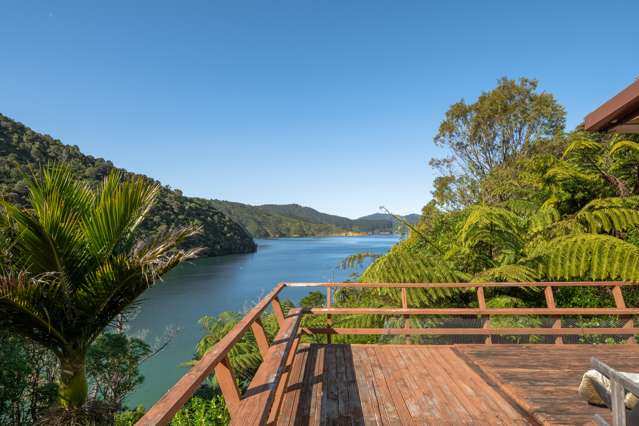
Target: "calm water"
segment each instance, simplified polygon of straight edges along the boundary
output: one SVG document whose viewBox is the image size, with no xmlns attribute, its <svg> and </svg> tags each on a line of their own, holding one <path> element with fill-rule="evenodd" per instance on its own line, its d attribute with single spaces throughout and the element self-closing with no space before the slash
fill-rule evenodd
<svg viewBox="0 0 639 426">
<path fill-rule="evenodd" d="M 252 306 L 279 281 L 338 281 L 347 279 L 351 271 L 342 271 L 337 268 L 338 263 L 349 255 L 363 251 L 383 253 L 398 241 L 398 237 L 392 236 L 374 237 L 341 237 L 258 240 L 258 252 L 252 254 L 200 259 L 190 264 L 182 265 L 165 277 L 164 282 L 149 290 L 144 294 L 139 314 L 131 323 L 130 333 L 143 335 L 148 342 L 152 343 L 159 339 L 169 330 L 178 330 L 168 348 L 141 366 L 145 381 L 130 398 L 128 405 L 142 404 L 148 408 L 160 398 L 186 371 L 180 364 L 190 359 L 202 332 L 197 322 L 203 315 L 215 315 L 226 310 L 246 310 Z M 301 288 L 284 289 L 281 297 L 297 301 L 310 290 Z"/>
</svg>

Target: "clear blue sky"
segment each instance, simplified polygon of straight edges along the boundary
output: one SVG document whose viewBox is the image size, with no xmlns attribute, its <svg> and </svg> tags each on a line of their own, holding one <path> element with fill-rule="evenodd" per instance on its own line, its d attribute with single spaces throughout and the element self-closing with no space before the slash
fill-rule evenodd
<svg viewBox="0 0 639 426">
<path fill-rule="evenodd" d="M 542 89 L 553 93 L 568 110 L 568 124 L 572 129 L 590 111 L 639 76 L 639 1 L 347 1 L 263 1 L 61 1 L 1 0 L 0 112 L 80 148 L 83 152 L 112 160 L 116 165 L 152 176 L 189 194 L 252 203 L 299 203 L 332 213 L 353 217 L 376 212 L 381 204 L 398 213 L 417 212 L 429 198 L 434 172 L 428 168 L 428 158 L 440 155 L 431 141 L 447 107 L 462 98 L 472 100 L 483 90 L 491 89 L 500 76 L 538 78 Z"/>
</svg>

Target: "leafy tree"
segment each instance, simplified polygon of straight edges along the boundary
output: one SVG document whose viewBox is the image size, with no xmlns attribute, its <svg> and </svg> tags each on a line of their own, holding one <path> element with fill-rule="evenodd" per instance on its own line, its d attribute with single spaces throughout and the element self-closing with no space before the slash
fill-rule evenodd
<svg viewBox="0 0 639 426">
<path fill-rule="evenodd" d="M 30 424 L 34 423 L 47 408 L 55 401 L 57 394 L 57 386 L 54 382 L 57 372 L 57 363 L 54 357 L 47 351 L 25 338 L 2 331 L 0 335 L 0 424 L 17 426 Z"/>
<path fill-rule="evenodd" d="M 87 372 L 90 378 L 90 398 L 96 400 L 102 400 L 116 411 L 121 410 L 125 398 L 135 387 L 143 382 L 143 377 L 140 373 L 139 368 L 140 364 L 153 353 L 150 346 L 141 339 L 127 336 L 122 333 L 113 333 L 109 332 L 100 335 L 93 343 L 87 352 Z"/>
<path fill-rule="evenodd" d="M 69 168 L 63 165 L 53 165 L 43 169 L 39 175 L 27 180 L 29 208 L 24 208 L 2 201 L 3 214 L 1 225 L 10 242 L 8 252 L 8 265 L 3 265 L 0 277 L 0 328 L 29 338 L 52 351 L 60 362 L 59 401 L 64 408 L 78 408 L 86 402 L 88 394 L 86 371 L 87 353 L 91 344 L 119 313 L 127 309 L 141 293 L 177 264 L 196 255 L 198 250 L 176 250 L 178 243 L 199 231 L 195 227 L 174 228 L 152 239 L 144 240 L 136 237 L 136 231 L 154 204 L 159 188 L 139 177 L 123 180 L 120 172 L 112 171 L 95 190 L 74 178 Z"/>
<path fill-rule="evenodd" d="M 431 160 L 431 165 L 441 170 L 444 176 L 435 180 L 435 198 L 443 207 L 452 208 L 464 207 L 477 200 L 472 196 L 478 192 L 478 181 L 488 176 L 493 169 L 509 162 L 523 152 L 528 151 L 533 144 L 542 139 L 551 138 L 563 130 L 565 119 L 565 112 L 550 93 L 537 93 L 538 82 L 534 80 L 522 78 L 517 81 L 501 78 L 495 89 L 481 94 L 476 102 L 469 104 L 462 100 L 454 104 L 449 108 L 434 140 L 437 146 L 446 148 L 451 152 L 449 157 Z"/>
</svg>

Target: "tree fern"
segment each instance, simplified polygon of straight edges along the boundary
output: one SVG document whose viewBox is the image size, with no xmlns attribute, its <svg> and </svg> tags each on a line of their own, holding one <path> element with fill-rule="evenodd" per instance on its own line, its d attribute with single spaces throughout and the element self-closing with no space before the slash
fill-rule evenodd
<svg viewBox="0 0 639 426">
<path fill-rule="evenodd" d="M 606 235 L 588 234 L 557 238 L 532 253 L 532 257 L 542 260 L 540 264 L 540 271 L 549 279 L 559 279 L 563 280 L 576 279 L 599 280 L 619 280 L 634 282 L 639 281 L 639 247 L 614 237 Z"/>
<path fill-rule="evenodd" d="M 516 264 L 507 264 L 484 270 L 473 277 L 472 282 L 530 282 L 539 280 L 539 273 L 533 268 L 528 266 Z"/>
<path fill-rule="evenodd" d="M 639 143 L 634 141 L 628 140 L 622 140 L 614 143 L 611 147 L 609 151 L 610 155 L 614 156 L 623 152 L 630 152 L 634 154 L 639 154 Z"/>
<path fill-rule="evenodd" d="M 548 205 L 544 205 L 536 211 L 531 217 L 529 222 L 528 231 L 529 233 L 534 234 L 541 232 L 546 229 L 555 224 L 560 220 L 561 216 L 558 210 L 554 206 Z"/>
<path fill-rule="evenodd" d="M 407 250 L 399 244 L 387 254 L 379 258 L 371 265 L 367 269 L 360 278 L 362 282 L 381 283 L 398 283 L 459 282 L 468 280 L 469 275 L 454 269 L 450 264 L 440 257 L 425 254 L 419 251 Z M 409 302 L 414 305 L 427 305 L 459 292 L 455 289 L 436 288 L 412 290 L 408 292 Z M 379 289 L 380 294 L 388 296 L 395 300 L 399 300 L 399 291 L 392 289 Z"/>
<path fill-rule="evenodd" d="M 504 208 L 480 205 L 472 208 L 459 233 L 460 241 L 467 247 L 473 247 L 481 243 L 485 243 L 497 246 L 502 249 L 509 249 L 515 251 L 521 249 L 524 242 L 521 237 L 524 226 L 520 217 L 514 213 Z"/>
<path fill-rule="evenodd" d="M 595 155 L 600 153 L 604 150 L 604 146 L 600 143 L 591 139 L 587 139 L 578 139 L 571 142 L 565 150 L 563 155 L 563 159 L 568 159 L 576 157 L 582 158 L 585 155 Z"/>
</svg>

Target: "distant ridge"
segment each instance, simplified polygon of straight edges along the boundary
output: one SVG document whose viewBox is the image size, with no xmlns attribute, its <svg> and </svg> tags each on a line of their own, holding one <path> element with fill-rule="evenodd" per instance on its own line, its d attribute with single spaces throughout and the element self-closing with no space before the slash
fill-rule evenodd
<svg viewBox="0 0 639 426">
<path fill-rule="evenodd" d="M 270 204 L 256 206 L 228 201 L 214 200 L 214 206 L 242 225 L 256 238 L 273 238 L 291 236 L 316 236 L 339 235 L 354 233 L 381 234 L 400 233 L 401 229 L 400 225 L 392 216 L 379 213 L 355 219 L 323 213 L 309 207 L 302 206 L 298 204 L 286 204 L 282 205 Z M 406 216 L 409 223 L 417 223 L 421 215 L 414 214 Z"/>
<path fill-rule="evenodd" d="M 395 223 L 398 221 L 394 217 L 388 214 L 380 213 L 376 213 L 369 215 L 358 218 L 357 220 L 381 220 Z M 408 214 L 410 215 L 400 216 L 401 217 L 411 224 L 417 224 L 422 216 L 418 214 Z"/>
</svg>

